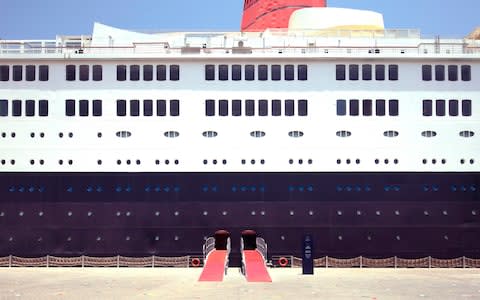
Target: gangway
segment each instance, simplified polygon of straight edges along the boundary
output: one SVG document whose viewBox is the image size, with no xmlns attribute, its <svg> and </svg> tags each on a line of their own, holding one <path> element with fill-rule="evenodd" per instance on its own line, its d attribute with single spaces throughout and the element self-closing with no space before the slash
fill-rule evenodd
<svg viewBox="0 0 480 300">
<path fill-rule="evenodd" d="M 204 263 L 204 267 L 202 272 L 199 278 L 199 281 L 204 282 L 219 282 L 223 281 L 224 276 L 227 272 L 230 252 L 231 251 L 230 236 L 229 232 L 224 230 L 220 230 L 215 233 L 215 237 L 209 237 L 205 242 L 203 247 Z"/>
<path fill-rule="evenodd" d="M 245 276 L 248 282 L 273 282 L 268 272 L 266 264 L 267 254 L 267 245 L 264 239 L 257 236 L 255 231 L 247 230 L 242 232 L 241 244 L 242 262 L 242 272 Z"/>
</svg>

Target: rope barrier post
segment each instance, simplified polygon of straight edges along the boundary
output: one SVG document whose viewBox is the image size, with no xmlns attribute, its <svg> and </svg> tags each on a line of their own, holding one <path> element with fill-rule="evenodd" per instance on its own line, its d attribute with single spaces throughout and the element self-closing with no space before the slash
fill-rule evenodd
<svg viewBox="0 0 480 300">
<path fill-rule="evenodd" d="M 430 255 L 428 258 L 429 269 L 433 268 L 432 267 L 432 265 L 431 260 L 432 260 Z"/>
<path fill-rule="evenodd" d="M 46 258 L 46 267 L 49 268 L 49 255 L 47 255 Z"/>
<path fill-rule="evenodd" d="M 85 264 L 85 257 L 83 254 L 81 257 L 81 267 L 84 268 Z"/>
<path fill-rule="evenodd" d="M 466 257 L 464 256 L 463 255 L 462 260 L 463 267 L 465 270 L 466 266 Z"/>
<path fill-rule="evenodd" d="M 117 255 L 117 268 L 121 267 L 120 266 L 120 255 Z"/>
<path fill-rule="evenodd" d="M 363 256 L 360 256 L 360 268 L 363 268 Z"/>
<path fill-rule="evenodd" d="M 326 265 L 325 263 L 326 268 L 327 270 L 329 266 L 328 265 L 328 256 L 326 256 Z"/>
<path fill-rule="evenodd" d="M 155 268 L 155 257 L 156 256 L 152 255 L 152 268 Z"/>
<path fill-rule="evenodd" d="M 13 267 L 12 266 L 12 255 L 9 255 L 9 268 Z"/>
<path fill-rule="evenodd" d="M 395 256 L 394 259 L 394 267 L 396 270 L 397 266 L 397 256 Z"/>
</svg>

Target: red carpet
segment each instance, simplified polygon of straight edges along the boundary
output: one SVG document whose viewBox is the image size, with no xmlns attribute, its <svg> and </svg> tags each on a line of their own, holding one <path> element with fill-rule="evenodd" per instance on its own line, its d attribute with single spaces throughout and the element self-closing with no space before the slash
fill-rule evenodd
<svg viewBox="0 0 480 300">
<path fill-rule="evenodd" d="M 213 250 L 208 256 L 203 270 L 198 281 L 217 282 L 223 281 L 225 268 L 225 262 L 227 254 L 227 250 Z"/>
<path fill-rule="evenodd" d="M 246 278 L 248 282 L 273 282 L 267 270 L 263 257 L 259 251 L 255 250 L 244 250 L 245 264 L 245 272 Z"/>
</svg>

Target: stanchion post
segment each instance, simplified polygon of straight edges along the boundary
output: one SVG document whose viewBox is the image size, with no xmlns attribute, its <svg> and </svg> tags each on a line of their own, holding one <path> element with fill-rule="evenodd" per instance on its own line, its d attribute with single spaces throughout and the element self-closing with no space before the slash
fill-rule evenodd
<svg viewBox="0 0 480 300">
<path fill-rule="evenodd" d="M 397 256 L 394 256 L 394 267 L 396 270 L 397 266 Z"/>
<path fill-rule="evenodd" d="M 9 255 L 9 268 L 13 267 L 12 266 L 12 255 Z"/>
</svg>

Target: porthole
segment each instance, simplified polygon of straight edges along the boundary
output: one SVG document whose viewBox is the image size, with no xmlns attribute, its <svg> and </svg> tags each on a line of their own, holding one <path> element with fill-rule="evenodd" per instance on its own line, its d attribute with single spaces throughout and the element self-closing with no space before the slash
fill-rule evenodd
<svg viewBox="0 0 480 300">
<path fill-rule="evenodd" d="M 336 134 L 338 137 L 347 138 L 345 137 L 349 137 L 353 134 L 349 131 L 348 131 L 342 130 L 344 131 L 337 131 Z"/>
<path fill-rule="evenodd" d="M 386 137 L 393 138 L 393 137 L 397 137 L 399 136 L 399 132 L 398 131 L 394 131 L 390 130 L 391 131 L 386 131 L 382 134 Z"/>
<path fill-rule="evenodd" d="M 131 137 L 132 133 L 128 131 L 118 131 L 116 134 L 117 137 L 122 138 L 127 138 Z"/>
<path fill-rule="evenodd" d="M 266 136 L 266 133 L 262 131 L 253 131 L 250 133 L 251 137 L 258 138 L 262 138 Z"/>
<path fill-rule="evenodd" d="M 287 134 L 291 137 L 294 138 L 299 138 L 304 136 L 304 133 L 301 131 L 291 131 Z"/>
<path fill-rule="evenodd" d="M 434 131 L 423 131 L 422 134 L 423 137 L 430 138 L 438 136 L 436 135 L 438 134 Z"/>
<path fill-rule="evenodd" d="M 164 133 L 164 136 L 168 138 L 175 138 L 179 137 L 180 133 L 176 131 L 168 131 Z"/>
<path fill-rule="evenodd" d="M 218 133 L 215 131 L 204 131 L 202 135 L 207 138 L 214 138 L 218 136 Z"/>
<path fill-rule="evenodd" d="M 461 131 L 459 134 L 461 137 L 468 138 L 474 137 L 475 133 L 472 131 Z"/>
</svg>

